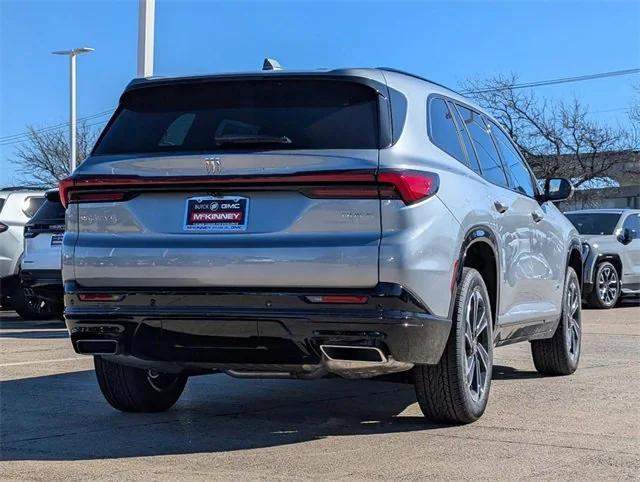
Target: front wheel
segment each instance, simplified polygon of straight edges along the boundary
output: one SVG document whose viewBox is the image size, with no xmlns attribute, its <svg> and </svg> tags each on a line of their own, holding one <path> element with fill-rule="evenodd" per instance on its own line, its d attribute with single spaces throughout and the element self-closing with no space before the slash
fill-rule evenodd
<svg viewBox="0 0 640 482">
<path fill-rule="evenodd" d="M 545 375 L 570 375 L 577 369 L 581 351 L 581 335 L 582 331 L 581 318 L 581 297 L 579 280 L 574 270 L 570 267 L 567 269 L 561 317 L 560 321 L 552 338 L 532 341 L 531 347 L 534 364 L 538 372 Z"/>
<path fill-rule="evenodd" d="M 588 305 L 593 308 L 606 309 L 612 308 L 616 303 L 620 295 L 620 282 L 618 272 L 613 264 L 605 261 L 598 265 L 596 271 L 594 288 L 588 298 Z"/>
<path fill-rule="evenodd" d="M 414 371 L 416 392 L 420 408 L 425 416 L 432 421 L 456 424 L 470 423 L 476 420 L 484 413 L 488 399 L 492 374 L 493 354 L 493 327 L 490 300 L 484 281 L 479 272 L 471 268 L 464 268 L 461 283 L 457 295 L 452 327 L 446 347 L 438 365 L 418 365 Z"/>
<path fill-rule="evenodd" d="M 153 370 L 147 370 L 123 365 L 95 356 L 94 361 L 95 371 L 101 391 L 109 404 L 118 410 L 126 412 L 157 412 L 164 411 L 173 406 L 182 394 L 187 380 L 187 376 L 161 373 Z"/>
</svg>

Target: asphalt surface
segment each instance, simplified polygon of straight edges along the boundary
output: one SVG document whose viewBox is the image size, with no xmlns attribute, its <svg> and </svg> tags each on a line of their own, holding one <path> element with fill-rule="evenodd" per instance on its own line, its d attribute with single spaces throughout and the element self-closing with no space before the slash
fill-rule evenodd
<svg viewBox="0 0 640 482">
<path fill-rule="evenodd" d="M 221 374 L 191 378 L 183 397 L 171 411 L 161 414 L 122 414 L 110 408 L 99 393 L 90 358 L 74 354 L 61 322 L 22 321 L 11 311 L 0 312 L 0 479 L 82 480 L 89 479 L 113 480 L 310 479 L 519 479 L 528 478 L 581 480 L 639 478 L 640 472 L 640 307 L 635 303 L 607 311 L 583 310 L 583 353 L 579 370 L 573 376 L 544 378 L 535 373 L 527 343 L 497 349 L 490 403 L 480 421 L 460 428 L 432 425 L 423 420 L 410 384 L 332 379 L 317 381 L 266 380 L 236 380 Z"/>
</svg>

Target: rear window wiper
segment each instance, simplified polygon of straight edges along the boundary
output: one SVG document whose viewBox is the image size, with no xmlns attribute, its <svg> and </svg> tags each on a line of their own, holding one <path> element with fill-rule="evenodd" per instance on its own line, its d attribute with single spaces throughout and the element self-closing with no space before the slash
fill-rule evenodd
<svg viewBox="0 0 640 482">
<path fill-rule="evenodd" d="M 217 145 L 227 145 L 236 144 L 234 145 L 251 144 L 267 145 L 270 144 L 291 144 L 291 139 L 286 136 L 253 135 L 227 135 L 223 136 L 216 136 L 215 141 Z"/>
</svg>

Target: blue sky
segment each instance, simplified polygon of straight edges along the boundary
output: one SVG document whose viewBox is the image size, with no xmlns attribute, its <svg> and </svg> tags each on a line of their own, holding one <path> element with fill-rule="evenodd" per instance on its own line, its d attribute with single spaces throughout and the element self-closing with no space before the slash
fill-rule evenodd
<svg viewBox="0 0 640 482">
<path fill-rule="evenodd" d="M 463 79 L 515 71 L 523 82 L 640 67 L 640 1 L 519 1 L 413 2 L 383 1 L 365 2 L 281 1 L 198 1 L 156 0 L 156 75 L 176 75 L 257 70 L 265 56 L 278 58 L 285 68 L 298 69 L 325 67 L 388 66 L 408 70 L 454 87 Z M 124 86 L 136 73 L 137 1 L 58 1 L 0 0 L 0 137 L 23 132 L 27 124 L 43 127 L 68 121 L 68 61 L 49 52 L 85 45 L 97 50 L 78 59 L 78 116 L 87 116 L 114 107 Z M 594 116 L 613 124 L 626 122 L 626 111 L 634 94 L 631 85 L 640 82 L 640 74 L 536 89 L 540 96 L 569 99 L 575 95 L 589 105 Z M 9 160 L 16 145 L 0 146 L 0 187 L 15 181 Z M 105 116 L 90 122 L 107 121 Z"/>
</svg>

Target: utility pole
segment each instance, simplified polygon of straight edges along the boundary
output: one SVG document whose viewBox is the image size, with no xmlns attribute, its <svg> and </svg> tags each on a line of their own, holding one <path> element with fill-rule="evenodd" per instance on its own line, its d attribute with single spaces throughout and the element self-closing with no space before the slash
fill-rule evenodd
<svg viewBox="0 0 640 482">
<path fill-rule="evenodd" d="M 69 138 L 70 146 L 70 169 L 72 173 L 76 167 L 76 147 L 77 149 L 76 140 L 77 125 L 76 116 L 76 56 L 93 51 L 93 48 L 84 47 L 70 50 L 51 52 L 56 55 L 65 55 L 69 56 L 70 64 L 70 120 L 69 124 L 70 132 Z"/>
<path fill-rule="evenodd" d="M 138 46 L 137 73 L 138 78 L 153 76 L 154 58 L 154 40 L 155 18 L 155 0 L 139 0 Z"/>
</svg>

